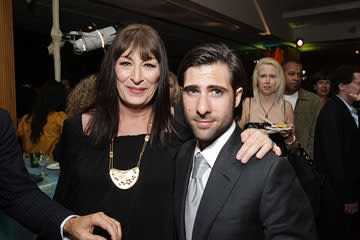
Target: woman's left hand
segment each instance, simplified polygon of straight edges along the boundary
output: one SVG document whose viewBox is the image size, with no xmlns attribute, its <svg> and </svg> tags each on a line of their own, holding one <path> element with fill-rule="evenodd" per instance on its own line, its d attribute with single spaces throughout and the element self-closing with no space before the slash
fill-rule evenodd
<svg viewBox="0 0 360 240">
<path fill-rule="evenodd" d="M 236 156 L 236 158 L 245 164 L 255 153 L 257 158 L 261 159 L 265 154 L 272 150 L 277 156 L 281 156 L 281 151 L 279 147 L 275 144 L 272 141 L 267 134 L 263 131 L 259 129 L 254 129 L 250 128 L 245 130 L 241 132 L 241 137 L 243 144 Z"/>
<path fill-rule="evenodd" d="M 288 129 L 290 130 L 284 130 L 280 131 L 280 135 L 285 139 L 289 138 L 289 137 L 291 133 L 292 129 Z"/>
</svg>

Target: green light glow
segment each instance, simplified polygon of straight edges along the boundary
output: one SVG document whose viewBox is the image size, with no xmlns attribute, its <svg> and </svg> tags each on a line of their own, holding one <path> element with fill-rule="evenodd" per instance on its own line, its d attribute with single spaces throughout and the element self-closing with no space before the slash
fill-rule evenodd
<svg viewBox="0 0 360 240">
<path fill-rule="evenodd" d="M 240 45 L 235 48 L 238 50 L 244 50 L 249 51 L 264 50 L 264 52 L 267 48 L 278 47 L 287 47 L 296 48 L 296 44 L 293 42 L 278 42 L 274 43 L 257 43 L 250 45 Z M 300 48 L 298 48 L 298 51 L 303 52 L 309 52 L 321 50 L 321 48 L 319 44 L 315 43 L 306 43 Z"/>
</svg>

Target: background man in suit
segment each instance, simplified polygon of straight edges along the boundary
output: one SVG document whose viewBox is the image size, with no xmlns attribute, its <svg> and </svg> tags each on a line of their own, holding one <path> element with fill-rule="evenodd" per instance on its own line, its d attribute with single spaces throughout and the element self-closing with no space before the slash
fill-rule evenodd
<svg viewBox="0 0 360 240">
<path fill-rule="evenodd" d="M 76 216 L 70 211 L 66 209 L 56 202 L 51 200 L 47 195 L 42 192 L 30 178 L 23 161 L 22 156 L 22 152 L 16 138 L 15 132 L 8 112 L 0 108 L 0 209 L 13 218 L 32 231 L 38 234 L 41 239 L 62 239 L 63 231 L 66 235 L 68 234 L 77 239 L 92 240 L 103 240 L 104 238 L 92 234 L 93 226 L 99 226 L 108 231 L 113 240 L 117 240 L 121 239 L 121 228 L 119 222 L 109 217 L 102 213 L 98 213 L 85 216 Z"/>
<path fill-rule="evenodd" d="M 335 95 L 325 105 L 320 112 L 316 125 L 315 140 L 315 160 L 320 172 L 326 177 L 326 186 L 322 188 L 321 195 L 320 228 L 319 232 L 322 239 L 354 239 L 350 230 L 354 230 L 352 225 L 358 212 L 359 204 L 360 182 L 359 141 L 360 137 L 359 122 L 359 117 L 355 109 L 352 105 L 360 91 L 360 69 L 348 66 L 343 66 L 336 70 L 332 78 L 332 84 Z"/>
<path fill-rule="evenodd" d="M 295 60 L 287 60 L 282 63 L 284 72 L 286 83 L 285 93 L 284 98 L 291 103 L 294 110 L 295 117 L 296 137 L 298 141 L 310 156 L 313 158 L 314 138 L 315 126 L 317 117 L 320 110 L 320 102 L 319 97 L 315 94 L 301 88 L 302 64 Z"/>
<path fill-rule="evenodd" d="M 264 159 L 260 161 L 254 157 L 245 165 L 235 159 L 235 155 L 238 148 L 242 145 L 240 136 L 241 130 L 235 123 L 234 118 L 240 104 L 245 78 L 244 70 L 235 54 L 226 45 L 206 44 L 190 50 L 183 59 L 179 68 L 179 83 L 182 88 L 185 117 L 197 139 L 189 141 L 182 146 L 177 157 L 175 193 L 175 211 L 177 232 L 180 240 L 223 239 L 315 239 L 316 235 L 311 208 L 290 164 L 284 159 L 280 159 L 272 153 L 265 155 Z"/>
</svg>

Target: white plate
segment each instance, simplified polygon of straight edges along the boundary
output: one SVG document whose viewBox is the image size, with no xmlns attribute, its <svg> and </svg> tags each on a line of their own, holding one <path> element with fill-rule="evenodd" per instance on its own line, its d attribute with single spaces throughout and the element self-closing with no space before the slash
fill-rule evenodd
<svg viewBox="0 0 360 240">
<path fill-rule="evenodd" d="M 48 169 L 56 170 L 61 168 L 60 167 L 59 163 L 55 163 L 48 165 L 47 168 Z"/>
<path fill-rule="evenodd" d="M 292 129 L 291 127 L 287 128 L 279 128 L 265 127 L 265 130 L 266 128 L 268 134 L 278 133 L 278 132 L 291 130 Z"/>
</svg>

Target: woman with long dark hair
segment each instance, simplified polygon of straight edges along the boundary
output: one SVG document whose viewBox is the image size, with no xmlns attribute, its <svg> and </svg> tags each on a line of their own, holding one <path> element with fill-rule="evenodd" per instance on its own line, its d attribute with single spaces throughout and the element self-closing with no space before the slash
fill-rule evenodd
<svg viewBox="0 0 360 240">
<path fill-rule="evenodd" d="M 169 240 L 174 239 L 173 198 L 175 156 L 181 144 L 188 136 L 185 129 L 171 115 L 170 108 L 168 63 L 164 44 L 156 31 L 148 25 L 133 24 L 126 27 L 117 35 L 108 49 L 102 63 L 101 68 L 96 80 L 96 93 L 95 102 L 88 112 L 76 116 L 65 121 L 62 137 L 55 152 L 55 159 L 60 161 L 61 173 L 54 198 L 68 208 L 81 215 L 96 211 L 102 211 L 113 218 L 120 221 L 124 239 L 160 239 Z"/>
<path fill-rule="evenodd" d="M 18 125 L 17 131 L 17 135 L 21 141 L 22 146 L 25 153 L 28 154 L 43 151 L 47 153 L 52 157 L 53 151 L 61 135 L 63 123 L 67 117 L 64 111 L 67 93 L 65 88 L 62 84 L 52 80 L 53 81 L 48 81 L 41 87 L 36 101 L 32 109 L 32 112 L 23 116 Z"/>
</svg>

